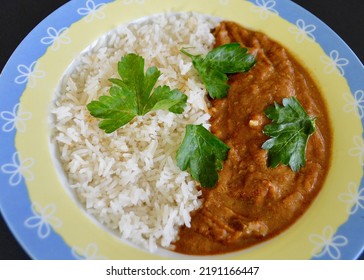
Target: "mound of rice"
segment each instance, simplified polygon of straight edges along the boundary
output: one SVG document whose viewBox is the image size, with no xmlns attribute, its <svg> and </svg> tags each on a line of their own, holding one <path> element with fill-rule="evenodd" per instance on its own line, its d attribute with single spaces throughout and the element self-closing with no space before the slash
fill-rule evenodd
<svg viewBox="0 0 364 280">
<path fill-rule="evenodd" d="M 75 190 L 78 198 L 90 214 L 94 215 L 96 219 L 123 238 L 151 251 L 155 251 L 158 245 L 168 248 L 177 237 L 180 225 L 190 226 L 190 212 L 200 207 L 199 193 L 196 189 L 196 184 L 187 172 L 182 172 L 176 165 L 175 155 L 184 135 L 186 124 L 201 124 L 209 128 L 206 100 L 206 91 L 192 66 L 191 60 L 178 51 L 184 47 L 192 47 L 191 52 L 205 54 L 212 48 L 214 38 L 210 31 L 217 23 L 217 19 L 194 13 L 170 13 L 156 16 L 140 21 L 121 26 L 96 42 L 75 61 L 61 83 L 52 112 L 55 124 L 54 140 L 59 151 L 59 159 L 64 169 L 70 187 Z M 179 115 L 164 111 L 157 111 L 138 118 L 110 135 L 98 128 L 98 120 L 90 116 L 85 105 L 103 95 L 107 95 L 111 84 L 108 79 L 112 77 L 119 78 L 117 72 L 117 63 L 124 54 L 135 53 L 144 57 L 146 67 L 157 66 L 162 73 L 157 85 L 162 84 L 181 90 L 188 96 L 187 106 L 183 114 Z"/>
</svg>

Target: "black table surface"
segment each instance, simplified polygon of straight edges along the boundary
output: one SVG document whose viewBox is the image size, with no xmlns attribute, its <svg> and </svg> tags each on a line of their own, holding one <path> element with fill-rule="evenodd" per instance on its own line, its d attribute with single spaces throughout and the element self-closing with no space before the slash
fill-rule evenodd
<svg viewBox="0 0 364 280">
<path fill-rule="evenodd" d="M 68 2 L 65 0 L 38 0 L 34 1 L 28 0 L 4 0 L 1 5 L 0 14 L 0 68 L 1 70 L 15 49 L 29 32 L 40 22 L 51 13 L 59 7 Z M 298 4 L 318 17 L 340 36 L 356 54 L 363 63 L 364 60 L 364 1 L 358 0 L 321 0 L 317 1 L 303 0 L 293 0 Z M 9 230 L 1 215 L 0 216 L 0 260 L 26 260 L 30 258 L 18 243 Z M 364 252 L 359 259 L 364 260 Z"/>
</svg>

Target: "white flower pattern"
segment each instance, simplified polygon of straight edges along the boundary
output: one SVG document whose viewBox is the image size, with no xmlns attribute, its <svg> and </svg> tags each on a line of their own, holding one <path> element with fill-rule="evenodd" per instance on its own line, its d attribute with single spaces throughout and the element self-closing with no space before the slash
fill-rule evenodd
<svg viewBox="0 0 364 280">
<path fill-rule="evenodd" d="M 10 132 L 14 130 L 15 129 L 19 132 L 25 132 L 26 130 L 26 126 L 25 121 L 26 121 L 32 118 L 32 113 L 30 112 L 23 112 L 20 107 L 20 103 L 18 103 L 14 106 L 12 111 L 4 111 L 0 113 L 0 117 L 6 121 L 6 122 L 2 127 L 2 131 L 5 132 Z"/>
<path fill-rule="evenodd" d="M 307 38 L 312 40 L 315 41 L 315 37 L 312 33 L 316 30 L 316 26 L 312 24 L 308 24 L 306 25 L 305 21 L 302 19 L 298 19 L 296 22 L 296 26 L 294 27 L 289 27 L 289 32 L 296 34 L 296 42 L 301 43 Z"/>
<path fill-rule="evenodd" d="M 20 74 L 15 79 L 15 83 L 18 84 L 23 84 L 28 82 L 28 86 L 33 89 L 36 85 L 36 80 L 40 78 L 44 78 L 47 74 L 45 72 L 38 69 L 38 65 L 37 61 L 33 61 L 30 66 L 27 66 L 23 64 L 17 65 L 17 69 Z"/>
<path fill-rule="evenodd" d="M 330 226 L 326 226 L 323 230 L 322 234 L 311 234 L 309 237 L 310 242 L 316 245 L 311 254 L 316 257 L 321 257 L 327 254 L 331 259 L 341 259 L 341 254 L 340 247 L 346 246 L 348 244 L 348 240 L 345 236 L 339 235 L 335 236 L 333 228 Z"/>
<path fill-rule="evenodd" d="M 30 169 L 34 164 L 35 160 L 31 158 L 27 158 L 23 160 L 20 159 L 19 156 L 18 152 L 15 152 L 12 157 L 12 163 L 8 163 L 1 166 L 1 171 L 6 174 L 10 174 L 9 181 L 8 181 L 10 186 L 15 186 L 19 185 L 23 177 L 27 180 L 29 181 L 34 180 L 35 176 L 34 175 Z"/>
<path fill-rule="evenodd" d="M 50 235 L 51 231 L 51 227 L 58 228 L 62 226 L 62 221 L 54 215 L 56 211 L 56 205 L 52 203 L 47 205 L 43 208 L 39 203 L 34 202 L 31 208 L 33 215 L 25 220 L 24 225 L 28 228 L 37 228 L 37 234 L 40 239 L 45 239 Z"/>
<path fill-rule="evenodd" d="M 358 157 L 361 165 L 364 165 L 364 145 L 363 138 L 359 136 L 354 136 L 353 140 L 355 147 L 349 149 L 349 155 L 353 157 Z"/>
<path fill-rule="evenodd" d="M 350 93 L 345 93 L 344 92 L 343 97 L 346 102 L 347 103 L 343 106 L 343 110 L 348 113 L 353 112 L 354 112 L 362 119 L 364 116 L 364 91 L 362 90 L 357 90 L 354 94 L 354 99 L 352 94 Z"/>
<path fill-rule="evenodd" d="M 68 30 L 67 26 L 58 30 L 57 30 L 53 27 L 48 27 L 47 32 L 48 36 L 46 36 L 41 39 L 41 43 L 45 45 L 51 45 L 52 50 L 57 51 L 63 43 L 64 44 L 69 44 L 72 42 L 71 38 L 67 36 Z"/>
<path fill-rule="evenodd" d="M 354 214 L 360 209 L 364 209 L 364 188 L 363 188 L 359 190 L 357 184 L 353 182 L 350 182 L 348 186 L 348 191 L 349 192 L 340 194 L 338 198 L 341 201 L 347 204 L 347 211 L 350 215 Z"/>
<path fill-rule="evenodd" d="M 326 74 L 330 74 L 334 72 L 336 68 L 337 69 L 338 69 L 341 75 L 344 76 L 345 75 L 344 66 L 346 66 L 349 64 L 349 60 L 345 58 L 341 58 L 339 52 L 336 50 L 332 50 L 329 55 L 329 57 L 325 56 L 321 56 L 320 59 L 325 65 L 324 67 L 324 71 Z"/>
<path fill-rule="evenodd" d="M 86 16 L 85 18 L 86 22 L 92 22 L 95 18 L 100 19 L 106 18 L 105 17 L 105 13 L 102 11 L 106 4 L 102 3 L 96 5 L 93 0 L 87 0 L 86 2 L 86 6 L 77 9 L 77 13 L 81 15 Z"/>
<path fill-rule="evenodd" d="M 98 255 L 98 245 L 95 243 L 91 243 L 87 245 L 85 249 L 82 248 L 77 246 L 72 248 L 72 254 L 76 259 L 85 260 L 103 260 L 107 259 L 106 257 Z"/>
<path fill-rule="evenodd" d="M 278 15 L 279 14 L 277 10 L 275 9 L 274 8 L 276 4 L 276 1 L 274 0 L 256 0 L 256 6 L 254 6 L 250 9 L 254 12 L 259 13 L 261 19 L 266 20 L 269 16 L 270 12 L 271 13 Z"/>
</svg>

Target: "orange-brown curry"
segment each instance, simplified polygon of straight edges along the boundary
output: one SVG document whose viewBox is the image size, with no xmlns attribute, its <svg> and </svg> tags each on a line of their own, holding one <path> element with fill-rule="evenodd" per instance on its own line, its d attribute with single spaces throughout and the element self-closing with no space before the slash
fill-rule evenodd
<svg viewBox="0 0 364 280">
<path fill-rule="evenodd" d="M 288 227 L 301 216 L 321 189 L 330 163 L 331 141 L 330 125 L 326 108 L 318 89 L 308 73 L 300 65 L 282 46 L 261 33 L 250 31 L 232 22 L 222 22 L 214 31 L 216 46 L 233 42 L 240 42 L 242 46 L 247 47 L 251 53 L 256 55 L 257 64 L 247 73 L 233 74 L 229 79 L 230 89 L 227 97 L 219 100 L 211 100 L 211 131 L 229 146 L 230 150 L 215 188 L 211 189 L 203 189 L 203 206 L 192 214 L 191 228 L 184 227 L 180 230 L 179 239 L 175 244 L 175 251 L 186 254 L 200 255 L 224 253 L 238 250 L 268 239 L 276 235 Z M 309 140 L 306 153 L 307 161 L 306 166 L 296 173 L 286 166 L 271 168 L 267 167 L 267 152 L 260 147 L 268 138 L 262 131 L 264 126 L 270 122 L 264 115 L 264 110 L 275 102 L 281 103 L 282 99 L 295 95 L 310 116 L 316 116 L 316 131 Z"/>
</svg>

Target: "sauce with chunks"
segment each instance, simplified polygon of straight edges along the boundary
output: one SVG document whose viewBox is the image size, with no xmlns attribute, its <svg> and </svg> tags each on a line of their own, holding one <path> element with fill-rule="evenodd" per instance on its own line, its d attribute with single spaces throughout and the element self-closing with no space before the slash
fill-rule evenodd
<svg viewBox="0 0 364 280">
<path fill-rule="evenodd" d="M 230 88 L 227 98 L 211 100 L 211 131 L 231 148 L 220 174 L 218 184 L 213 189 L 203 189 L 203 206 L 192 214 L 191 228 L 182 227 L 179 233 L 179 239 L 174 243 L 175 251 L 185 254 L 198 255 L 220 254 L 243 249 L 273 237 L 289 227 L 303 214 L 320 190 L 324 182 L 330 164 L 331 148 L 331 129 L 326 107 L 318 89 L 311 77 L 286 49 L 262 33 L 250 31 L 235 23 L 224 21 L 213 31 L 216 39 L 215 47 L 232 42 L 238 42 L 256 56 L 257 63 L 249 72 L 234 74 L 229 77 Z M 293 172 L 289 167 L 280 165 L 276 168 L 267 167 L 267 151 L 262 149 L 262 144 L 269 138 L 262 132 L 265 125 L 271 122 L 264 116 L 264 110 L 275 102 L 281 104 L 283 98 L 295 96 L 305 109 L 308 115 L 316 117 L 316 131 L 309 139 L 306 153 L 307 163 L 299 172 Z"/>
</svg>

